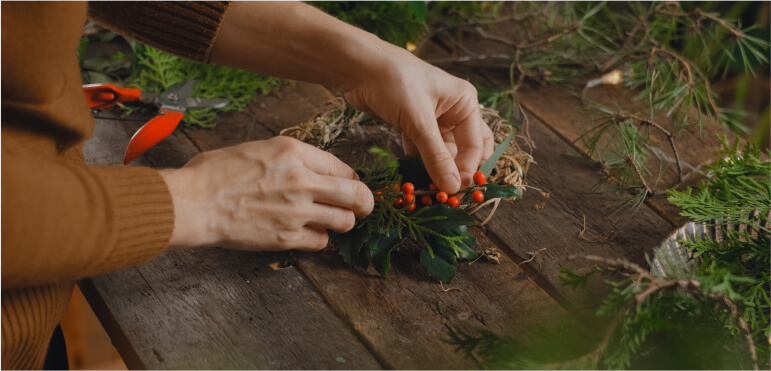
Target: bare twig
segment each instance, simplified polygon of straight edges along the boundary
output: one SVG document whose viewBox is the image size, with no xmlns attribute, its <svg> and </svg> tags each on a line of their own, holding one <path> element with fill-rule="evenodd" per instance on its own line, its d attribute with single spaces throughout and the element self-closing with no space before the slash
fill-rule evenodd
<svg viewBox="0 0 771 371">
<path fill-rule="evenodd" d="M 646 197 L 651 197 L 655 195 L 654 191 L 648 184 L 642 174 L 634 159 L 628 153 L 625 157 L 625 162 L 634 172 L 639 181 L 641 182 L 644 188 L 647 193 Z"/>
<path fill-rule="evenodd" d="M 584 241 L 592 243 L 596 243 L 601 241 L 612 240 L 614 239 L 616 235 L 616 231 L 612 231 L 603 236 L 598 237 L 597 239 L 591 240 L 583 236 L 586 230 L 586 217 L 587 216 L 583 215 L 583 226 L 582 230 L 578 233 L 578 238 Z"/>
<path fill-rule="evenodd" d="M 606 258 L 604 257 L 593 255 L 572 255 L 567 257 L 568 260 L 582 259 L 586 260 L 591 261 L 602 263 L 613 266 L 619 266 L 633 271 L 639 275 L 647 279 L 652 280 L 656 279 L 651 275 L 651 273 L 634 263 L 632 263 L 626 260 Z"/>
<path fill-rule="evenodd" d="M 633 118 L 639 120 L 641 125 L 645 125 L 653 127 L 658 130 L 667 137 L 667 139 L 672 149 L 676 164 L 678 172 L 678 176 L 679 182 L 683 182 L 682 171 L 682 166 L 675 142 L 673 134 L 658 124 L 649 119 L 643 119 L 636 116 L 632 116 Z"/>
<path fill-rule="evenodd" d="M 453 291 L 451 290 L 456 290 L 460 291 L 462 289 L 455 287 L 448 287 L 446 288 L 444 287 L 442 282 L 440 281 L 439 280 L 441 289 L 444 292 Z"/>
<path fill-rule="evenodd" d="M 749 326 L 740 313 L 736 305 L 728 298 L 722 295 L 721 294 L 724 304 L 728 307 L 731 312 L 732 317 L 736 320 L 739 326 L 744 332 L 745 339 L 748 345 L 750 354 L 754 364 L 754 370 L 758 370 L 757 353 L 753 338 L 752 337 L 752 333 Z"/>
<path fill-rule="evenodd" d="M 494 200 L 494 204 L 493 208 L 490 212 L 486 218 L 480 225 L 484 226 L 485 225 L 491 220 L 495 213 L 502 199 L 501 198 L 497 198 L 495 199 Z"/>
<path fill-rule="evenodd" d="M 542 248 L 533 253 L 531 258 L 522 262 L 517 265 L 520 266 L 523 264 L 528 263 L 534 260 L 538 253 L 539 253 L 547 249 L 548 248 Z M 540 267 L 540 262 L 539 265 Z"/>
</svg>

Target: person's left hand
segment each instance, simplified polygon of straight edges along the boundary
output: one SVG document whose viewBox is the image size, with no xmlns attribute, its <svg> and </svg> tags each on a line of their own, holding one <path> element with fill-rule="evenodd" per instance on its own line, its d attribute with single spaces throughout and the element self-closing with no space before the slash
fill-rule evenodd
<svg viewBox="0 0 771 371">
<path fill-rule="evenodd" d="M 394 47 L 392 59 L 371 67 L 371 74 L 344 91 L 346 100 L 359 109 L 392 125 L 402 136 L 406 155 L 414 156 L 420 154 L 431 177 L 440 189 L 452 194 L 470 184 L 474 173 L 493 152 L 494 143 L 492 131 L 483 121 L 480 113 L 476 89 L 468 82 L 452 76 L 441 70 L 422 61 L 403 49 Z"/>
</svg>

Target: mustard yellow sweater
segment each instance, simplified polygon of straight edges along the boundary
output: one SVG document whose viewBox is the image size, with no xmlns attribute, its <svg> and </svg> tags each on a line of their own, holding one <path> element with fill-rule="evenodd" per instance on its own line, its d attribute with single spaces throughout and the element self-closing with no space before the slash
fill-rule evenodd
<svg viewBox="0 0 771 371">
<path fill-rule="evenodd" d="M 85 167 L 80 149 L 82 142 L 93 133 L 94 123 L 83 95 L 76 50 L 87 17 L 124 35 L 184 57 L 206 62 L 227 7 L 226 2 L 189 2 L 39 3 L 2 1 L 2 10 L 2 304 L 2 369 L 41 368 L 52 333 L 68 303 L 75 280 L 145 262 L 162 251 L 172 235 L 174 220 L 172 201 L 166 185 L 155 170 L 142 167 Z"/>
</svg>

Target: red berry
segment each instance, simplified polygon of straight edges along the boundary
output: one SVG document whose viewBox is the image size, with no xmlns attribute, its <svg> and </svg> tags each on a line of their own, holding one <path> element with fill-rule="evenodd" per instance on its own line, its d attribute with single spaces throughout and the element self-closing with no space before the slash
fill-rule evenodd
<svg viewBox="0 0 771 371">
<path fill-rule="evenodd" d="M 408 211 L 413 211 L 416 207 L 416 206 L 414 203 L 410 205 L 408 209 Z"/>
<path fill-rule="evenodd" d="M 440 203 L 444 203 L 448 200 L 448 196 L 446 192 L 442 191 L 439 191 L 436 196 L 436 200 Z"/>
<path fill-rule="evenodd" d="M 482 191 L 478 190 L 477 190 L 472 193 L 472 200 L 475 202 L 479 202 L 477 203 L 484 201 L 484 194 Z"/>
<path fill-rule="evenodd" d="M 412 194 L 414 191 L 414 185 L 411 183 L 407 182 L 402 185 L 402 192 L 405 194 Z"/>
<path fill-rule="evenodd" d="M 393 207 L 397 208 L 401 208 L 403 205 L 404 201 L 402 197 L 397 197 L 393 204 Z"/>
<path fill-rule="evenodd" d="M 438 189 L 438 187 L 433 183 L 432 183 L 429 185 L 429 189 L 432 191 L 437 191 Z"/>
<path fill-rule="evenodd" d="M 432 204 L 432 198 L 429 196 L 422 196 L 421 201 L 422 204 L 427 206 Z"/>
<path fill-rule="evenodd" d="M 484 173 L 480 172 L 476 172 L 473 176 L 473 180 L 475 184 L 480 185 L 480 186 L 486 184 L 486 177 Z"/>
<path fill-rule="evenodd" d="M 398 191 L 400 188 L 399 184 L 397 184 L 399 183 L 395 184 L 392 186 L 394 190 L 394 191 Z"/>
<path fill-rule="evenodd" d="M 408 194 L 403 197 L 403 205 L 414 205 L 414 195 L 410 194 Z"/>
<path fill-rule="evenodd" d="M 447 202 L 450 207 L 456 208 L 459 206 L 460 202 L 458 198 L 454 196 L 451 196 L 447 201 Z"/>
</svg>

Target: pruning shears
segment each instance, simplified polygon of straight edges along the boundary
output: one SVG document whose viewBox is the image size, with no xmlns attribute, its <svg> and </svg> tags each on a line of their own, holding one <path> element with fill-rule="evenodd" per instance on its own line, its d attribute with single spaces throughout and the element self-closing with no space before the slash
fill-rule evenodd
<svg viewBox="0 0 771 371">
<path fill-rule="evenodd" d="M 121 88 L 113 84 L 92 84 L 83 86 L 86 99 L 92 111 L 110 108 L 125 102 L 143 102 L 157 106 L 159 110 L 158 116 L 154 117 L 139 129 L 132 137 L 127 147 L 124 158 L 124 164 L 127 164 L 170 135 L 182 120 L 186 109 L 222 108 L 229 104 L 230 100 L 222 99 L 194 98 L 190 96 L 194 87 L 198 81 L 194 80 L 188 80 L 171 87 L 165 91 L 160 93 L 145 92 L 134 88 Z"/>
</svg>

